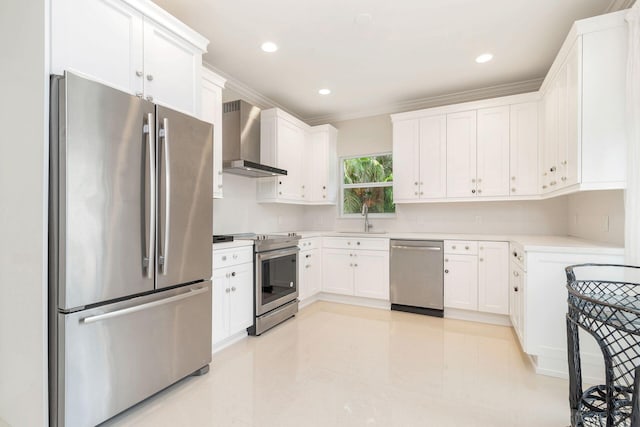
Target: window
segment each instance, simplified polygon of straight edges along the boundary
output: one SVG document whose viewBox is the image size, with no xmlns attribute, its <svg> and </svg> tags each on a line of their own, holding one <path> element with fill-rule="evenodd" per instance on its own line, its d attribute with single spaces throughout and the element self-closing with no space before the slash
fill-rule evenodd
<svg viewBox="0 0 640 427">
<path fill-rule="evenodd" d="M 342 215 L 360 214 L 364 203 L 368 205 L 370 214 L 395 214 L 395 206 L 393 202 L 393 177 L 392 156 L 389 152 L 384 154 L 362 157 L 343 158 L 341 162 L 342 170 L 341 201 L 342 199 L 341 211 Z"/>
</svg>

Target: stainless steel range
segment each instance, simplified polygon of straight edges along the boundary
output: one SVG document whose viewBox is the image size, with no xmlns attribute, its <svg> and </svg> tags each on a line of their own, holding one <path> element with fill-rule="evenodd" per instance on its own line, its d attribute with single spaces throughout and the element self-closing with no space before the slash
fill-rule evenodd
<svg viewBox="0 0 640 427">
<path fill-rule="evenodd" d="M 254 234 L 234 235 L 234 239 L 248 239 L 254 241 L 254 265 L 255 269 L 254 282 L 254 324 L 248 330 L 249 335 L 259 335 L 280 323 L 294 316 L 298 310 L 298 257 L 299 249 L 297 245 L 301 237 L 293 233 L 285 235 L 258 235 Z"/>
</svg>

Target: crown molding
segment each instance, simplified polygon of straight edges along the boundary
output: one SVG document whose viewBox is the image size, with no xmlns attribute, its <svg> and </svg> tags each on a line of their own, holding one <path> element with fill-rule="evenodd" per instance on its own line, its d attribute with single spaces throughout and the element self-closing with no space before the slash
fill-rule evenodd
<svg viewBox="0 0 640 427">
<path fill-rule="evenodd" d="M 611 0 L 611 1 L 604 13 L 610 13 L 630 8 L 633 6 L 636 1 L 637 0 Z"/>
<path fill-rule="evenodd" d="M 225 89 L 228 89 L 239 94 L 242 98 L 244 100 L 262 109 L 278 108 L 288 113 L 298 119 L 304 121 L 301 117 L 270 98 L 258 92 L 242 82 L 238 80 L 221 70 L 204 61 L 203 62 L 203 66 L 226 79 Z"/>
<path fill-rule="evenodd" d="M 313 126 L 314 125 L 362 118 L 386 114 L 391 114 L 455 104 L 525 93 L 530 92 L 535 92 L 540 88 L 543 78 L 535 79 L 477 89 L 430 97 L 422 98 L 380 106 L 375 108 L 352 113 L 322 115 L 322 116 L 305 117 L 303 120 Z"/>
</svg>

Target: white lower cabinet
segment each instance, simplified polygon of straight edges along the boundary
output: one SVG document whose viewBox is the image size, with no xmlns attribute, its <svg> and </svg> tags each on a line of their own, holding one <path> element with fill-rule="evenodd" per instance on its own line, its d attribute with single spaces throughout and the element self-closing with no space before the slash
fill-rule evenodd
<svg viewBox="0 0 640 427">
<path fill-rule="evenodd" d="M 299 254 L 299 262 L 298 266 L 299 270 L 299 300 L 302 301 L 319 293 L 321 289 L 322 281 L 322 265 L 321 248 L 312 248 L 314 249 L 301 250 Z"/>
<path fill-rule="evenodd" d="M 477 242 L 457 241 L 445 241 L 444 278 L 444 307 L 505 315 L 509 315 L 509 260 L 508 256 L 509 246 L 507 242 L 481 241 Z"/>
<path fill-rule="evenodd" d="M 448 308 L 454 308 L 470 310 L 477 310 L 478 306 L 477 298 L 478 294 L 478 258 L 474 255 L 445 254 L 444 267 L 444 306 Z"/>
<path fill-rule="evenodd" d="M 509 278 L 510 276 L 509 303 L 509 312 L 512 325 L 525 352 L 527 351 L 525 347 L 524 332 L 525 325 L 524 308 L 526 274 L 521 267 L 512 262 L 510 265 Z"/>
<path fill-rule="evenodd" d="M 213 273 L 212 340 L 214 348 L 224 340 L 244 330 L 253 324 L 253 262 L 226 266 L 221 268 L 214 268 Z M 230 256 L 235 255 L 234 250 L 228 250 Z M 252 247 L 242 248 L 252 252 Z M 220 252 L 214 252 L 214 256 Z"/>
<path fill-rule="evenodd" d="M 389 250 L 345 249 L 326 247 L 323 250 L 323 263 L 322 288 L 323 292 L 385 300 L 389 300 Z M 354 240 L 347 238 L 332 238 L 326 240 L 338 246 L 352 242 L 355 246 L 369 246 L 369 243 L 379 243 L 374 241 L 368 242 L 367 238 Z M 388 239 L 383 247 L 388 248 Z"/>
</svg>

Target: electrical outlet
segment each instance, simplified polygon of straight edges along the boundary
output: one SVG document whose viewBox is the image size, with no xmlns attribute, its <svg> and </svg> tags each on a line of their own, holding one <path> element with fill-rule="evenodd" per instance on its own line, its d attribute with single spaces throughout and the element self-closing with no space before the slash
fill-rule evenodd
<svg viewBox="0 0 640 427">
<path fill-rule="evenodd" d="M 601 221 L 602 231 L 605 232 L 609 232 L 609 217 L 608 215 L 604 215 L 603 217 L 602 215 Z"/>
</svg>

